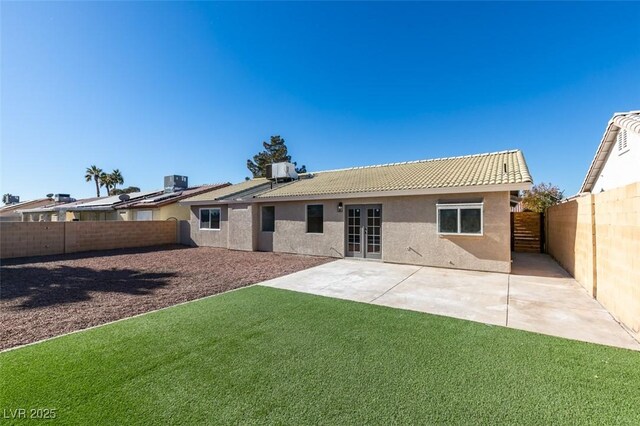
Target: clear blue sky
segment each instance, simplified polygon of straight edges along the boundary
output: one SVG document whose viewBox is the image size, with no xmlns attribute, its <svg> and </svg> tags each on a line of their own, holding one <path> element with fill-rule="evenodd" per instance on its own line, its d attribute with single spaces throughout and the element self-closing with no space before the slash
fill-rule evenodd
<svg viewBox="0 0 640 426">
<path fill-rule="evenodd" d="M 11 192 L 25 199 L 67 192 L 78 198 L 95 194 L 94 186 L 83 179 L 85 168 L 94 163 L 108 171 L 119 167 L 127 184 L 147 189 L 161 188 L 165 174 L 188 174 L 191 184 L 241 180 L 249 174 L 244 164 L 271 134 L 283 135 L 295 160 L 317 170 L 522 148 L 536 182 L 553 181 L 570 195 L 577 192 L 612 113 L 640 108 L 640 3 L 156 3 L 1 3 L 1 176 L 0 193 Z"/>
</svg>

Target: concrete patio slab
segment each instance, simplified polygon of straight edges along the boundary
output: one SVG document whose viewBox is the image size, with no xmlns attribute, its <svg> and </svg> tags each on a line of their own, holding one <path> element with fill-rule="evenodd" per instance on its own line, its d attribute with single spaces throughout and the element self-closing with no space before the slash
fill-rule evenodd
<svg viewBox="0 0 640 426">
<path fill-rule="evenodd" d="M 326 296 L 363 302 L 370 302 L 383 294 L 399 283 L 418 271 L 420 266 L 390 264 L 343 259 L 261 283 L 262 285 Z"/>
<path fill-rule="evenodd" d="M 340 260 L 261 283 L 261 285 L 374 304 L 447 316 L 578 340 L 636 350 L 640 350 L 640 344 L 595 300 L 565 271 L 546 254 L 514 254 L 513 274 L 505 274 L 402 265 L 347 259 Z"/>
<path fill-rule="evenodd" d="M 388 292 L 373 301 L 374 304 L 413 310 L 498 325 L 504 325 L 506 321 L 507 309 L 507 299 L 508 275 L 502 274 L 452 270 L 437 268 L 422 268 Z"/>
</svg>

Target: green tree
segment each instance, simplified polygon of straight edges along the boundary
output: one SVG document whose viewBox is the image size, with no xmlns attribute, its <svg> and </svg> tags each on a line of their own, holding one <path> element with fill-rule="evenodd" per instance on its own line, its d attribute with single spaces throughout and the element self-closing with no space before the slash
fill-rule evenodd
<svg viewBox="0 0 640 426">
<path fill-rule="evenodd" d="M 103 175 L 103 171 L 95 165 L 91 165 L 91 166 L 87 168 L 85 174 L 85 178 L 86 182 L 94 181 L 96 188 L 96 193 L 97 197 L 100 197 L 100 186 L 102 186 L 101 181 L 101 176 Z"/>
<path fill-rule="evenodd" d="M 110 175 L 111 177 L 111 181 L 113 185 L 114 190 L 115 189 L 117 185 L 121 185 L 124 184 L 124 179 L 119 169 L 114 169 Z"/>
<path fill-rule="evenodd" d="M 110 173 L 102 173 L 99 178 L 100 182 L 100 185 L 105 187 L 107 191 L 107 195 L 116 195 L 115 191 L 116 185 L 124 183 L 124 179 L 119 169 L 115 169 Z"/>
<path fill-rule="evenodd" d="M 105 187 L 107 194 L 107 196 L 111 195 L 111 187 L 113 186 L 112 181 L 111 175 L 103 172 L 99 177 L 100 185 L 101 186 Z"/>
<path fill-rule="evenodd" d="M 284 139 L 277 135 L 275 136 L 271 136 L 269 142 L 263 141 L 264 150 L 253 156 L 253 160 L 249 159 L 247 161 L 247 168 L 252 174 L 254 178 L 266 176 L 266 166 L 272 163 L 283 162 L 292 162 Z M 300 168 L 296 167 L 296 173 L 306 173 L 306 166 L 302 165 Z M 292 163 L 297 166 L 296 162 Z"/>
<path fill-rule="evenodd" d="M 549 207 L 559 202 L 564 197 L 563 192 L 559 188 L 559 187 L 550 183 L 542 183 L 533 186 L 531 190 L 527 191 L 524 191 L 522 201 L 523 209 L 540 213 L 545 211 Z"/>
<path fill-rule="evenodd" d="M 136 192 L 140 192 L 140 187 L 130 186 L 122 189 L 113 189 L 112 191 L 112 195 L 116 195 L 127 194 Z"/>
</svg>

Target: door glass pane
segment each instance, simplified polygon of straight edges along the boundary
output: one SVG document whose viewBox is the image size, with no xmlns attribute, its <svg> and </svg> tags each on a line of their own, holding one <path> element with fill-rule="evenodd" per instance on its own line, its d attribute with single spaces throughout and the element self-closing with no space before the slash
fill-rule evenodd
<svg viewBox="0 0 640 426">
<path fill-rule="evenodd" d="M 361 252 L 361 246 L 360 209 L 354 208 L 348 208 L 347 211 L 348 220 L 347 235 L 348 240 L 347 251 L 352 252 Z"/>
<path fill-rule="evenodd" d="M 439 219 L 439 227 L 438 232 L 443 233 L 457 233 L 458 231 L 457 212 L 459 211 L 456 209 L 438 209 Z"/>
<path fill-rule="evenodd" d="M 381 233 L 381 208 L 367 208 L 367 251 L 370 253 L 380 253 L 381 249 L 381 241 L 380 237 Z"/>
<path fill-rule="evenodd" d="M 465 208 L 460 210 L 461 230 L 462 233 L 481 234 L 481 209 L 469 209 Z"/>
</svg>

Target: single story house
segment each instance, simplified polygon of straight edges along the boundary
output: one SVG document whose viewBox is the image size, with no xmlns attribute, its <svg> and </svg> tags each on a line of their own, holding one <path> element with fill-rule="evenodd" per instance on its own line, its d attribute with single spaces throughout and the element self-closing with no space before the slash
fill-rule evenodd
<svg viewBox="0 0 640 426">
<path fill-rule="evenodd" d="M 26 209 L 36 208 L 42 206 L 53 203 L 53 198 L 42 198 L 38 199 L 32 200 L 9 204 L 0 207 L 0 221 L 22 221 L 22 211 Z"/>
<path fill-rule="evenodd" d="M 579 193 L 598 193 L 640 181 L 640 111 L 632 111 L 623 113 L 615 113 L 608 124 L 581 188 Z"/>
<path fill-rule="evenodd" d="M 231 184 L 227 183 L 211 184 L 188 187 L 188 178 L 184 176 L 166 176 L 165 181 L 165 186 L 164 190 L 145 191 L 102 197 L 97 197 L 79 200 L 72 199 L 67 196 L 68 200 L 57 200 L 57 194 L 55 200 L 49 200 L 50 204 L 35 208 L 22 210 L 22 221 L 94 221 L 117 220 L 188 220 L 190 212 L 188 207 L 178 205 L 179 200 L 218 189 Z"/>
<path fill-rule="evenodd" d="M 510 273 L 511 265 L 510 236 L 510 209 L 512 196 L 531 188 L 532 180 L 521 150 L 500 152 L 316 172 L 297 176 L 293 173 L 283 179 L 254 179 L 182 200 L 180 204 L 192 209 L 187 229 L 181 229 L 183 243 L 252 251 L 268 251 L 327 256 L 378 259 L 387 262 Z M 273 164 L 272 170 L 281 169 L 281 164 Z"/>
<path fill-rule="evenodd" d="M 189 220 L 190 211 L 188 207 L 178 204 L 179 201 L 194 196 L 207 193 L 224 187 L 230 185 L 229 183 L 221 183 L 196 186 L 174 191 L 164 192 L 141 199 L 131 201 L 127 201 L 117 205 L 115 208 L 118 213 L 118 217 L 122 220 Z"/>
<path fill-rule="evenodd" d="M 117 220 L 125 220 L 116 212 L 116 207 L 123 203 L 123 199 L 130 200 L 138 200 L 161 193 L 161 191 L 142 191 L 122 195 L 116 195 L 97 198 L 87 202 L 77 203 L 71 206 L 70 205 L 66 211 L 70 213 L 67 216 L 67 220 L 76 221 L 94 221 Z"/>
<path fill-rule="evenodd" d="M 97 197 L 92 197 L 78 200 L 72 199 L 72 201 L 54 201 L 46 205 L 34 208 L 22 210 L 22 222 L 44 222 L 69 221 L 73 220 L 75 216 L 69 209 L 87 203 L 100 199 Z"/>
</svg>

